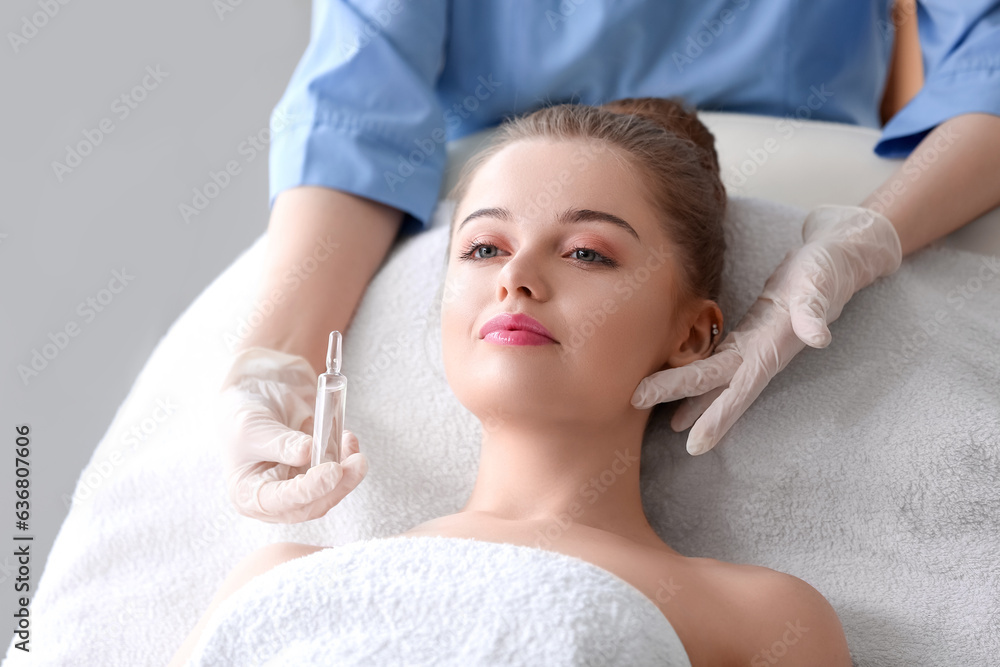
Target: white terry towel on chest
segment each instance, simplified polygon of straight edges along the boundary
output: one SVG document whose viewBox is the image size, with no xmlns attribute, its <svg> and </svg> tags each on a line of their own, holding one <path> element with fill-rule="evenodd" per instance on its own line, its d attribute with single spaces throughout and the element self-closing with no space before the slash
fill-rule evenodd
<svg viewBox="0 0 1000 667">
<path fill-rule="evenodd" d="M 394 537 L 355 542 L 288 561 L 253 579 L 227 598 L 212 617 L 188 666 L 255 665 L 544 665 L 548 666 L 625 665 L 691 666 L 687 654 L 675 631 L 652 600 L 618 576 L 580 558 L 532 547 L 448 537 Z"/>
</svg>

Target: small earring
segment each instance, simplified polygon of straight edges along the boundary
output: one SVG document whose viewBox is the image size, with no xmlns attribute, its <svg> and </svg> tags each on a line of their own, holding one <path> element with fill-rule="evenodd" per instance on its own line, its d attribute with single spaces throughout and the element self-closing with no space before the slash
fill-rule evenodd
<svg viewBox="0 0 1000 667">
<path fill-rule="evenodd" d="M 713 339 L 716 335 L 720 334 L 719 333 L 719 330 L 717 324 L 713 322 L 711 331 Z"/>
</svg>

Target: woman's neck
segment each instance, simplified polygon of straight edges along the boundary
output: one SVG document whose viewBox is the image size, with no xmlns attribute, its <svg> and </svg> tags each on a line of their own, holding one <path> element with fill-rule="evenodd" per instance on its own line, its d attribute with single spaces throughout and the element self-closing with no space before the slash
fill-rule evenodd
<svg viewBox="0 0 1000 667">
<path fill-rule="evenodd" d="M 495 519 L 539 524 L 550 541 L 569 530 L 572 525 L 586 526 L 627 537 L 641 543 L 662 542 L 648 523 L 642 505 L 639 480 L 640 454 L 645 423 L 644 415 L 637 413 L 625 423 L 605 424 L 581 423 L 572 428 L 562 423 L 531 424 L 503 422 L 499 424 L 485 424 L 477 479 L 469 500 L 460 512 L 480 514 Z"/>
</svg>

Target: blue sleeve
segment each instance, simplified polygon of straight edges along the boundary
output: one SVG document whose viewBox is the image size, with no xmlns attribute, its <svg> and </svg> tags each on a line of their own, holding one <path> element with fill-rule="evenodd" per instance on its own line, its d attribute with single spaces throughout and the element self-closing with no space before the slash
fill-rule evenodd
<svg viewBox="0 0 1000 667">
<path fill-rule="evenodd" d="M 271 141 L 269 155 L 269 207 L 281 191 L 295 186 L 312 185 L 328 187 L 359 195 L 404 211 L 401 234 L 425 230 L 436 203 L 445 165 L 445 119 L 434 91 L 444 60 L 448 0 L 314 0 L 309 43 L 294 72 L 283 95 L 271 115 Z"/>
<path fill-rule="evenodd" d="M 976 112 L 988 113 L 1000 116 L 1000 0 L 917 0 L 917 20 L 925 74 L 924 84 L 918 94 L 886 124 L 874 152 L 882 157 L 905 157 L 939 124 L 958 115 Z"/>
</svg>

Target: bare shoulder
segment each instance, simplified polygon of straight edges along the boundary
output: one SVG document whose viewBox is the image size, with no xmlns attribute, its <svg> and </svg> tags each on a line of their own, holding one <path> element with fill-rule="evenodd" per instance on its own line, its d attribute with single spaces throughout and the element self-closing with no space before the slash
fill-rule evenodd
<svg viewBox="0 0 1000 667">
<path fill-rule="evenodd" d="M 255 577 L 287 561 L 314 553 L 325 548 L 290 542 L 281 542 L 269 544 L 252 552 L 236 565 L 219 587 L 208 607 L 175 655 L 168 667 L 178 667 L 185 664 L 205 629 L 211 616 L 227 598 Z"/>
<path fill-rule="evenodd" d="M 266 572 L 283 563 L 301 557 L 306 556 L 326 548 L 291 542 L 279 542 L 265 545 L 249 554 L 233 568 L 218 590 L 216 600 L 220 601 L 240 588 L 255 577 Z"/>
<path fill-rule="evenodd" d="M 711 561 L 720 596 L 728 600 L 732 633 L 732 663 L 760 667 L 774 665 L 779 659 L 783 667 L 798 665 L 820 667 L 851 667 L 852 661 L 843 628 L 834 608 L 818 590 L 800 578 L 765 567 Z"/>
<path fill-rule="evenodd" d="M 252 558 L 264 565 L 269 563 L 273 563 L 272 567 L 285 561 L 311 554 L 330 547 L 323 547 L 291 542 L 277 542 L 268 544 L 251 553 L 248 559 Z"/>
<path fill-rule="evenodd" d="M 281 564 L 293 559 L 309 555 L 326 548 L 291 542 L 279 542 L 265 545 L 251 553 L 238 563 L 220 589 L 220 594 L 224 596 L 237 589 L 256 576 L 268 571 Z"/>
<path fill-rule="evenodd" d="M 263 572 L 290 560 L 308 555 L 327 548 L 292 542 L 278 542 L 265 545 L 248 555 L 240 565 L 247 564 L 249 569 Z"/>
</svg>

